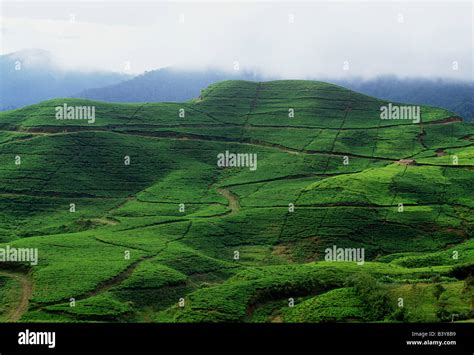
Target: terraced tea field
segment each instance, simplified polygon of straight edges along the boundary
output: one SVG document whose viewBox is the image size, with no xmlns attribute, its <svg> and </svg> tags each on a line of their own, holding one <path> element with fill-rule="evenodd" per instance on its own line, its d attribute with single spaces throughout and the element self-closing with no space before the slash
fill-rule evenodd
<svg viewBox="0 0 474 355">
<path fill-rule="evenodd" d="M 0 248 L 38 248 L 38 264 L 0 262 L 0 321 L 38 322 L 422 322 L 473 321 L 474 245 L 473 235 L 474 177 L 473 127 L 442 108 L 421 107 L 421 122 L 380 119 L 380 109 L 386 102 L 322 82 L 300 81 L 251 82 L 227 81 L 207 87 L 197 99 L 184 103 L 113 104 L 75 99 L 59 99 L 0 114 Z M 95 122 L 55 119 L 55 108 L 65 103 L 69 106 L 95 106 Z M 218 168 L 217 156 L 226 152 L 257 155 L 256 170 L 245 166 Z M 364 261 L 326 261 L 326 249 L 335 247 L 364 250 Z"/>
</svg>

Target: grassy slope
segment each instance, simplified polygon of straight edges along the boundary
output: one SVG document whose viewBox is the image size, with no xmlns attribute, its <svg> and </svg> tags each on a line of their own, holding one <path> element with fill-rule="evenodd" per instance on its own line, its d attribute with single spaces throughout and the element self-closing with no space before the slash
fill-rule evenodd
<svg viewBox="0 0 474 355">
<path fill-rule="evenodd" d="M 409 307 L 405 321 L 435 320 L 440 307 L 469 316 L 470 300 L 450 271 L 458 265 L 473 265 L 472 232 L 473 183 L 472 124 L 443 121 L 453 115 L 445 110 L 423 107 L 421 125 L 402 120 L 379 120 L 380 106 L 387 103 L 321 82 L 285 81 L 262 83 L 231 81 L 210 85 L 197 100 L 179 104 L 113 104 L 74 99 L 58 99 L 0 114 L 0 242 L 14 246 L 39 247 L 40 263 L 31 269 L 33 292 L 24 321 L 375 321 L 361 310 L 356 298 L 347 303 L 347 310 L 336 312 L 336 307 L 356 291 L 345 287 L 348 278 L 364 271 L 379 280 L 392 303 L 396 303 L 398 288 L 409 300 L 415 293 L 410 286 L 419 283 L 421 288 L 444 284 L 448 306 L 421 296 L 426 307 Z M 332 246 L 365 248 L 367 259 L 374 261 L 361 265 L 324 262 L 324 249 Z M 257 153 L 258 169 L 216 169 L 216 155 L 225 151 Z M 55 120 L 55 105 L 96 105 L 96 122 Z M 400 166 L 396 160 L 414 157 L 418 165 Z M 12 282 L 3 282 L 0 291 L 11 295 Z M 297 305 L 288 311 L 287 297 L 296 297 Z M 68 307 L 71 297 L 76 298 L 76 307 Z M 288 212 L 289 203 L 295 204 L 295 213 Z M 130 166 L 123 163 L 125 155 L 131 158 Z M 71 202 L 76 205 L 76 213 L 69 212 Z M 16 155 L 21 157 L 21 165 L 14 165 Z M 294 110 L 295 118 L 288 118 L 289 108 Z M 238 261 L 233 259 L 235 250 L 241 254 Z M 179 109 L 185 109 L 185 118 L 179 117 Z M 349 165 L 343 165 L 344 156 L 349 157 Z M 458 157 L 458 165 L 453 165 L 453 155 Z M 184 308 L 176 303 L 184 297 Z M 452 259 L 453 249 L 460 257 Z"/>
</svg>

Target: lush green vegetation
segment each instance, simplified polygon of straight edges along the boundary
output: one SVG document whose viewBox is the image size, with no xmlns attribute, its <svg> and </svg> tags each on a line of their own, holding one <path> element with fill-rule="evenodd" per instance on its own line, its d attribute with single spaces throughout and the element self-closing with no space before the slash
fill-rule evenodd
<svg viewBox="0 0 474 355">
<path fill-rule="evenodd" d="M 455 115 L 439 108 L 421 107 L 421 122 L 380 119 L 380 107 L 388 103 L 326 83 L 302 81 L 253 82 L 229 81 L 208 86 L 199 98 L 185 103 L 114 104 L 76 99 L 58 99 L 0 114 L 0 247 L 39 248 L 38 265 L 0 263 L 0 320 L 44 321 L 85 322 L 390 322 L 465 321 L 472 319 L 474 252 L 473 236 L 474 180 L 473 125 L 451 118 Z M 218 168 L 217 154 L 227 152 L 258 154 L 258 167 L 254 172 L 247 167 Z M 55 106 L 64 105 L 95 105 L 96 121 L 55 119 Z M 326 248 L 363 248 L 365 263 L 331 261 L 325 260 Z M 28 305 L 21 303 L 27 291 Z M 399 159 L 415 159 L 409 164 Z"/>
</svg>

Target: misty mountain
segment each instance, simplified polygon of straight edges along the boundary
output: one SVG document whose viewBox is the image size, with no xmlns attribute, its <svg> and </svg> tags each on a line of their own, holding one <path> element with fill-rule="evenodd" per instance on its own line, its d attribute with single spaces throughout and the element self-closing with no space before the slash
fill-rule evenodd
<svg viewBox="0 0 474 355">
<path fill-rule="evenodd" d="M 229 74 L 224 72 L 208 70 L 204 71 L 185 71 L 167 68 L 148 72 L 126 81 L 106 87 L 86 90 L 73 97 L 77 97 L 112 102 L 176 102 L 185 101 L 199 96 L 201 90 L 211 84 L 222 80 L 237 79 L 259 81 L 279 79 L 266 77 L 253 73 Z M 453 111 L 468 121 L 474 117 L 474 101 L 473 97 L 474 83 L 437 79 L 439 80 L 419 79 L 401 79 L 396 77 L 386 76 L 370 80 L 355 79 L 347 80 L 325 79 L 325 80 L 362 93 L 382 99 L 408 103 L 438 106 Z"/>
<path fill-rule="evenodd" d="M 231 74 L 220 71 L 212 70 L 199 71 L 181 70 L 170 68 L 165 68 L 146 72 L 129 80 L 116 84 L 107 86 L 102 88 L 90 89 L 85 90 L 73 96 L 73 97 L 90 99 L 111 102 L 179 102 L 186 101 L 199 96 L 201 90 L 214 83 L 225 80 L 234 80 L 238 79 L 242 80 L 259 81 L 263 80 L 260 76 L 254 73 L 246 72 Z"/>
<path fill-rule="evenodd" d="M 444 108 L 454 112 L 465 119 L 471 121 L 474 117 L 474 83 L 439 79 L 423 79 L 419 78 L 401 79 L 395 76 L 385 76 L 370 80 L 351 79 L 349 80 L 328 80 L 331 82 L 361 93 L 387 100 L 415 104 L 436 106 Z"/>
<path fill-rule="evenodd" d="M 237 79 L 255 81 L 273 80 L 282 78 L 267 77 L 251 72 L 241 72 L 229 73 L 210 69 L 201 71 L 185 70 L 174 68 L 166 68 L 149 71 L 135 77 L 119 73 L 99 72 L 63 71 L 56 65 L 49 52 L 37 49 L 31 49 L 0 56 L 0 71 L 1 75 L 0 94 L 0 110 L 16 108 L 53 98 L 64 97 L 76 97 L 111 102 L 177 102 L 186 101 L 199 96 L 202 89 L 219 81 Z M 450 110 L 467 120 L 474 118 L 474 83 L 440 79 L 426 79 L 416 78 L 402 79 L 395 76 L 384 76 L 369 80 L 357 79 L 324 79 L 324 80 L 364 94 L 391 101 L 437 106 Z M 321 80 L 321 78 L 311 78 L 315 80 Z"/>
<path fill-rule="evenodd" d="M 52 98 L 63 97 L 68 97 L 87 88 L 97 87 L 101 87 L 119 82 L 131 77 L 124 74 L 98 71 L 94 72 L 71 71 L 63 70 L 57 66 L 54 60 L 49 52 L 41 49 L 28 49 L 0 56 L 0 110 L 5 110 L 12 109 L 35 103 Z"/>
</svg>

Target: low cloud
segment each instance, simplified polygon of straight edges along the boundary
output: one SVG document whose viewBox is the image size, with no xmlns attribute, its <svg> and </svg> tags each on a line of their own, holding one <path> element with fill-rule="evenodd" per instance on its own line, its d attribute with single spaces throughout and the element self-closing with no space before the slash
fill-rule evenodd
<svg viewBox="0 0 474 355">
<path fill-rule="evenodd" d="M 191 69 L 215 68 L 232 71 L 238 61 L 240 70 L 255 71 L 272 77 L 291 78 L 344 78 L 357 77 L 368 78 L 389 74 L 405 77 L 437 77 L 467 80 L 473 80 L 472 39 L 472 2 L 390 2 L 378 3 L 361 1 L 357 2 L 276 3 L 258 2 L 205 3 L 91 2 L 44 3 L 40 6 L 32 3 L 3 3 L 1 54 L 28 48 L 41 48 L 51 51 L 64 68 L 103 69 L 136 73 L 157 68 L 170 66 Z"/>
</svg>

